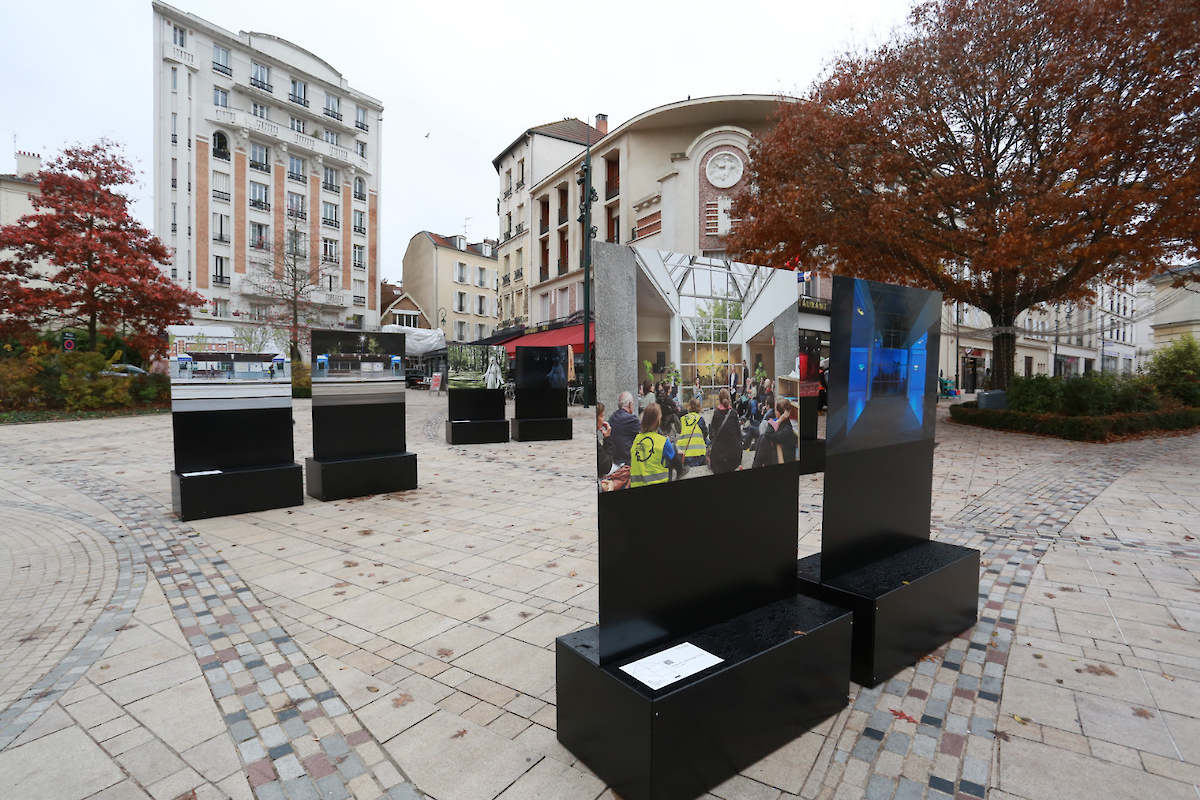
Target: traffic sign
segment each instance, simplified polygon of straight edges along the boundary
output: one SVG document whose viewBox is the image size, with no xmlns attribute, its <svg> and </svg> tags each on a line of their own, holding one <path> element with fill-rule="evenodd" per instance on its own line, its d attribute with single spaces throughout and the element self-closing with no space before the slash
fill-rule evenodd
<svg viewBox="0 0 1200 800">
<path fill-rule="evenodd" d="M 75 348 L 75 333 L 68 331 L 62 331 L 62 348 L 64 352 L 72 352 Z"/>
</svg>

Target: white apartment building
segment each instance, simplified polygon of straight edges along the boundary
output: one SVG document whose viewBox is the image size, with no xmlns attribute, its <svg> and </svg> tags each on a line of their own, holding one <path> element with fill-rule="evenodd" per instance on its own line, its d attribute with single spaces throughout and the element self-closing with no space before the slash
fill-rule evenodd
<svg viewBox="0 0 1200 800">
<path fill-rule="evenodd" d="M 307 272 L 314 287 L 304 292 L 312 324 L 324 327 L 370 328 L 379 325 L 379 182 L 382 104 L 350 86 L 342 75 L 321 58 L 290 42 L 259 32 L 231 32 L 160 2 L 154 2 L 154 231 L 175 252 L 170 277 L 207 298 L 209 306 L 194 314 L 195 324 L 258 325 L 280 310 L 272 279 L 286 265 Z"/>
<path fill-rule="evenodd" d="M 411 238 L 403 260 L 403 279 L 404 293 L 425 318 L 443 331 L 447 342 L 472 342 L 492 336 L 500 314 L 499 296 L 500 275 L 497 269 L 497 244 L 490 240 L 472 244 L 462 235 L 448 237 L 422 230 Z"/>
</svg>

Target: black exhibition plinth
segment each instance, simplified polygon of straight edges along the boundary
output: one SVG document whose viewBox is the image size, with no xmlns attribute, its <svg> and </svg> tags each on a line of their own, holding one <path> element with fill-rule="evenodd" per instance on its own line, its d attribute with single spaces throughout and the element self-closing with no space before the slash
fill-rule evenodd
<svg viewBox="0 0 1200 800">
<path fill-rule="evenodd" d="M 819 396 L 800 396 L 797 401 L 797 433 L 799 441 L 799 458 L 801 474 L 815 474 L 825 470 L 825 440 L 817 437 L 817 420 L 819 413 Z"/>
<path fill-rule="evenodd" d="M 852 680 L 867 686 L 877 685 L 974 624 L 977 618 L 979 553 L 973 549 L 930 541 L 932 473 L 937 394 L 936 368 L 940 335 L 940 293 L 838 277 L 834 277 L 821 553 L 797 562 L 800 590 L 817 598 L 852 609 L 854 616 Z"/>
<path fill-rule="evenodd" d="M 796 596 L 795 561 L 799 470 L 795 462 L 716 476 L 649 486 L 598 495 L 600 624 L 556 640 L 558 739 L 625 800 L 691 800 L 808 730 L 846 705 L 849 686 L 851 613 L 814 598 Z M 685 641 L 721 659 L 721 662 L 655 690 L 620 669 Z M 704 508 L 702 525 L 657 524 L 663 508 Z M 755 509 L 754 524 L 746 525 L 746 503 Z M 714 496 L 736 498 L 737 502 L 711 502 Z"/>
<path fill-rule="evenodd" d="M 184 521 L 303 505 L 303 478 L 301 465 L 294 463 L 290 383 L 261 381 L 213 382 L 198 380 L 172 383 L 172 423 L 174 438 L 175 469 L 171 473 L 173 511 Z"/>
<path fill-rule="evenodd" d="M 445 441 L 451 445 L 509 442 L 509 425 L 505 415 L 504 389 L 450 388 L 448 392 L 448 418 L 445 424 Z"/>
<path fill-rule="evenodd" d="M 306 488 L 309 496 L 326 501 L 413 489 L 417 487 L 417 456 L 406 449 L 406 432 L 405 397 L 401 381 L 331 381 L 314 383 L 312 412 L 314 457 L 306 459 Z"/>
<path fill-rule="evenodd" d="M 511 438 L 516 441 L 570 440 L 573 434 L 571 421 L 567 415 L 566 370 L 569 350 L 565 347 L 532 347 L 518 346 L 516 350 L 516 370 L 514 416 L 511 422 Z"/>
</svg>

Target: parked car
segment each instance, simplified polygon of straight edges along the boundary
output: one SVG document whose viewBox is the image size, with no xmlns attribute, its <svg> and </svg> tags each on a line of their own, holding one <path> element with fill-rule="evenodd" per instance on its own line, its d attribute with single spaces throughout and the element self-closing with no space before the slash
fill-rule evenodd
<svg viewBox="0 0 1200 800">
<path fill-rule="evenodd" d="M 412 368 L 406 370 L 406 384 L 407 388 L 429 388 L 429 378 L 419 369 Z"/>
<path fill-rule="evenodd" d="M 147 375 L 147 371 L 139 367 L 130 364 L 120 363 L 113 363 L 109 369 L 100 372 L 99 375 L 110 376 L 133 377 Z"/>
</svg>

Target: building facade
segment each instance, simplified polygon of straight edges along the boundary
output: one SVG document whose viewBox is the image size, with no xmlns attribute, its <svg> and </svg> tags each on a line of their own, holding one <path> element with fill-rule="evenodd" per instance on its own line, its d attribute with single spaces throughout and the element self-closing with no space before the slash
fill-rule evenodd
<svg viewBox="0 0 1200 800">
<path fill-rule="evenodd" d="M 500 281 L 496 243 L 490 240 L 472 244 L 467 242 L 465 236 L 445 236 L 422 230 L 410 240 L 403 259 L 403 281 L 404 293 L 423 317 L 428 318 L 434 327 L 442 329 L 448 342 L 471 342 L 492 336 L 500 315 L 499 292 Z"/>
<path fill-rule="evenodd" d="M 281 298 L 301 293 L 310 324 L 323 327 L 372 328 L 380 322 L 378 213 L 382 104 L 354 88 L 327 62 L 300 47 L 266 33 L 231 32 L 160 2 L 154 2 L 155 232 L 174 251 L 171 278 L 207 298 L 208 306 L 193 314 L 196 324 L 261 325 L 280 311 Z M 289 285 L 297 274 L 304 286 Z"/>
</svg>

